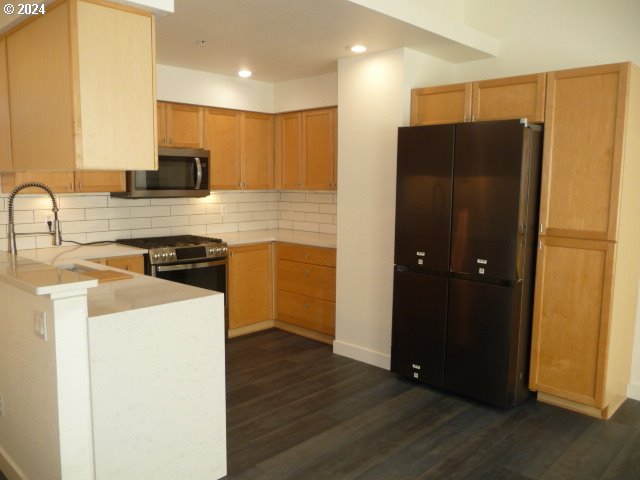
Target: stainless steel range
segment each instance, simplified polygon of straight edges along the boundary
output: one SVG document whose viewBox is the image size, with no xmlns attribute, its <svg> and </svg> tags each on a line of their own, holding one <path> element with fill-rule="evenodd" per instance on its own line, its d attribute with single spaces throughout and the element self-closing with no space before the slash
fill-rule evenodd
<svg viewBox="0 0 640 480">
<path fill-rule="evenodd" d="M 225 319 L 228 319 L 227 286 L 227 276 L 228 248 L 226 243 L 219 239 L 192 235 L 156 237 L 116 240 L 120 244 L 147 249 L 148 253 L 144 255 L 145 267 L 145 274 L 156 277 L 193 286 L 217 291 L 225 294 Z"/>
</svg>

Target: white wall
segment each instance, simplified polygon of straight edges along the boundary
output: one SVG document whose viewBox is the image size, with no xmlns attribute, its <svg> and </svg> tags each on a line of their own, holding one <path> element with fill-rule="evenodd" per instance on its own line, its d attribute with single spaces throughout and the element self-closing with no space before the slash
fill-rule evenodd
<svg viewBox="0 0 640 480">
<path fill-rule="evenodd" d="M 162 100 L 234 109 L 273 113 L 274 95 L 274 89 L 273 84 L 249 79 L 245 79 L 164 65 L 157 65 L 157 99 Z"/>
<path fill-rule="evenodd" d="M 338 64 L 338 159 L 338 189 L 336 335 L 333 352 L 389 369 L 390 356 L 393 261 L 397 127 L 408 124 L 410 87 L 419 82 L 448 82 L 452 72 L 442 61 L 405 49 L 391 51 L 340 60 Z"/>
<path fill-rule="evenodd" d="M 273 84 L 264 82 L 164 65 L 157 65 L 157 96 L 159 100 L 235 109 L 273 113 L 337 105 L 338 99 L 337 73 L 328 74 Z"/>
<path fill-rule="evenodd" d="M 494 58 L 459 64 L 455 68 L 455 81 L 459 82 L 592 65 L 629 61 L 640 64 L 640 2 L 636 0 L 611 0 L 607 1 L 591 0 L 541 0 L 533 2 L 516 2 L 512 0 L 467 0 L 465 4 L 465 22 L 470 26 L 494 35 L 500 39 L 500 54 Z"/>
<path fill-rule="evenodd" d="M 337 72 L 323 75 L 284 82 L 274 84 L 274 112 L 282 112 L 337 105 L 338 99 L 338 77 Z"/>
</svg>

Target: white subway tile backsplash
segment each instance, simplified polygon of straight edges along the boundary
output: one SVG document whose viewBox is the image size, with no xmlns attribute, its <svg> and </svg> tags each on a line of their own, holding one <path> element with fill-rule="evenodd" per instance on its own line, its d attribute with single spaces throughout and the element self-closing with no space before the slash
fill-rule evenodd
<svg viewBox="0 0 640 480">
<path fill-rule="evenodd" d="M 65 222 L 64 225 L 61 225 L 61 230 L 63 233 L 86 233 L 100 231 L 109 231 L 109 220 L 95 220 L 93 221 Z"/>
<path fill-rule="evenodd" d="M 86 216 L 86 220 L 102 219 L 106 219 L 129 218 L 131 215 L 131 209 L 127 207 L 113 207 L 111 208 L 98 208 L 86 209 Z M 81 209 L 74 209 L 72 210 L 61 210 L 61 213 L 64 213 L 68 211 L 85 211 Z"/>
<path fill-rule="evenodd" d="M 307 213 L 306 218 L 306 220 L 309 222 L 327 224 L 332 224 L 333 222 L 333 215 L 328 214 L 312 213 Z"/>
<path fill-rule="evenodd" d="M 167 216 L 171 215 L 171 208 L 175 208 L 170 206 L 150 206 L 146 207 L 135 207 L 131 208 L 131 217 L 148 217 Z"/>
<path fill-rule="evenodd" d="M 268 205 L 267 202 L 250 202 L 246 203 L 238 203 L 238 212 L 253 212 L 264 211 L 268 209 Z"/>
<path fill-rule="evenodd" d="M 268 191 L 218 191 L 205 198 L 129 199 L 110 197 L 107 193 L 85 194 L 63 194 L 58 196 L 61 207 L 59 214 L 64 238 L 85 243 L 95 241 L 111 241 L 123 238 L 191 233 L 202 235 L 271 228 L 278 228 L 335 234 L 337 218 L 336 194 L 332 192 L 317 192 L 295 191 L 282 192 Z M 40 221 L 36 224 L 33 218 L 46 216 L 51 210 L 50 198 L 45 195 L 22 194 L 15 198 L 15 220 L 25 232 L 47 230 L 46 222 Z M 7 195 L 0 195 L 0 238 L 6 238 L 0 245 L 0 250 L 6 250 Z M 28 235 L 19 239 L 22 248 L 43 248 L 49 246 L 51 238 Z"/>
<path fill-rule="evenodd" d="M 184 215 L 184 216 L 155 217 L 151 218 L 151 228 L 170 227 L 175 227 L 180 226 L 189 225 L 189 216 Z"/>
<path fill-rule="evenodd" d="M 222 215 L 222 223 L 236 223 L 243 222 L 252 221 L 253 216 L 251 212 L 243 212 L 241 213 L 231 213 L 227 215 Z"/>
<path fill-rule="evenodd" d="M 156 199 L 150 199 L 150 205 L 154 206 L 163 205 L 183 205 L 189 203 L 189 198 L 160 198 Z"/>
<path fill-rule="evenodd" d="M 192 226 L 185 226 L 171 227 L 171 235 L 206 235 L 206 225 L 194 225 Z"/>
<path fill-rule="evenodd" d="M 221 224 L 215 224 L 207 225 L 207 235 L 213 234 L 220 233 L 238 232 L 238 223 L 223 223 Z"/>
<path fill-rule="evenodd" d="M 258 230 L 267 229 L 268 227 L 268 222 L 266 221 L 253 221 L 251 222 L 243 222 L 238 224 L 239 230 L 240 231 L 245 231 Z"/>
<path fill-rule="evenodd" d="M 202 215 L 193 215 L 189 216 L 189 225 L 204 225 L 218 223 L 222 223 L 222 215 L 218 214 L 206 214 Z"/>
<path fill-rule="evenodd" d="M 322 233 L 333 234 L 337 234 L 337 229 L 335 224 L 320 224 L 319 227 L 319 232 Z"/>
<path fill-rule="evenodd" d="M 206 205 L 202 204 L 190 204 L 186 205 L 177 205 L 171 206 L 170 215 L 192 215 L 205 214 L 207 209 Z"/>
<path fill-rule="evenodd" d="M 108 206 L 108 197 L 104 195 L 99 196 L 97 195 L 79 195 L 75 196 L 63 195 L 60 198 L 60 209 L 79 208 L 99 208 Z"/>
<path fill-rule="evenodd" d="M 280 195 L 280 199 L 281 201 L 292 202 L 305 202 L 305 193 L 297 192 L 282 192 Z"/>
<path fill-rule="evenodd" d="M 115 219 L 109 220 L 109 230 L 128 230 L 139 229 L 152 228 L 151 218 L 130 218 L 128 219 Z"/>
<path fill-rule="evenodd" d="M 313 232 L 319 232 L 319 224 L 315 223 L 303 222 L 294 222 L 293 229 L 296 230 L 306 231 Z"/>
</svg>

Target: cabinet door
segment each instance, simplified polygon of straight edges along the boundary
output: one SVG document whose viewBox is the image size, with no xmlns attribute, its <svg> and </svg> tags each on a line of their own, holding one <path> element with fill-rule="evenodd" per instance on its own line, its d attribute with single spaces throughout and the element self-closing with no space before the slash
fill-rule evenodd
<svg viewBox="0 0 640 480">
<path fill-rule="evenodd" d="M 537 74 L 473 82 L 472 87 L 472 121 L 481 121 L 525 118 L 530 122 L 544 122 L 545 73 Z"/>
<path fill-rule="evenodd" d="M 471 83 L 450 85 L 413 89 L 411 95 L 411 125 L 424 125 L 448 123 L 458 123 L 470 120 L 471 114 Z"/>
<path fill-rule="evenodd" d="M 335 170 L 335 118 L 336 110 L 331 108 L 303 112 L 303 156 L 304 160 L 303 169 L 304 188 L 314 190 L 329 190 L 334 188 Z"/>
<path fill-rule="evenodd" d="M 241 166 L 242 188 L 251 189 L 269 189 L 273 187 L 273 119 L 271 115 L 251 112 L 242 112 L 241 142 Z"/>
<path fill-rule="evenodd" d="M 75 171 L 75 192 L 122 192 L 126 190 L 126 185 L 125 172 L 119 171 Z"/>
<path fill-rule="evenodd" d="M 140 274 L 144 274 L 144 260 L 142 255 L 132 255 L 130 256 L 113 257 L 105 259 L 105 265 Z"/>
<path fill-rule="evenodd" d="M 212 189 L 233 189 L 240 188 L 240 112 L 231 110 L 207 108 L 204 113 L 204 148 L 210 151 L 210 184 Z"/>
<path fill-rule="evenodd" d="M 301 188 L 302 166 L 302 137 L 303 133 L 301 112 L 295 112 L 280 115 L 280 130 L 281 128 L 280 146 L 281 189 L 297 189 Z"/>
<path fill-rule="evenodd" d="M 229 329 L 232 329 L 272 319 L 273 313 L 272 261 L 270 244 L 259 244 L 247 246 L 230 248 L 228 293 L 229 297 Z"/>
<path fill-rule="evenodd" d="M 173 147 L 196 148 L 203 148 L 203 116 L 202 107 L 189 105 L 169 103 L 165 105 L 166 110 L 167 146 Z"/>
<path fill-rule="evenodd" d="M 160 146 L 168 146 L 166 120 L 166 102 L 157 101 L 157 141 Z"/>
<path fill-rule="evenodd" d="M 547 74 L 547 88 L 543 167 L 541 190 L 540 219 L 542 232 L 547 235 L 608 240 L 616 240 L 623 130 L 627 83 L 629 68 L 628 63 L 554 72 Z"/>
<path fill-rule="evenodd" d="M 70 43 L 68 5 L 64 3 L 47 10 L 47 13 L 30 22 L 7 37 L 7 58 L 10 88 L 9 92 L 13 161 L 13 168 L 21 170 L 39 170 L 46 169 L 71 170 L 75 168 L 76 154 L 73 141 L 76 137 L 74 125 L 72 68 L 69 47 Z M 42 84 L 46 79 L 46 89 Z"/>
<path fill-rule="evenodd" d="M 38 182 L 43 183 L 52 189 L 54 193 L 69 193 L 74 192 L 74 172 L 71 171 L 61 172 L 25 171 L 18 171 L 16 172 L 10 172 L 2 173 L 2 191 L 7 194 L 16 186 L 26 182 Z M 28 188 L 20 191 L 25 193 L 46 194 L 43 190 L 39 188 Z"/>
<path fill-rule="evenodd" d="M 278 262 L 278 289 L 301 295 L 317 298 L 335 303 L 335 280 L 336 276 L 334 268 L 289 261 L 280 259 Z"/>
<path fill-rule="evenodd" d="M 532 334 L 530 388 L 535 390 L 596 407 L 603 407 L 604 372 L 609 333 L 614 247 L 612 242 L 546 237 L 541 237 L 542 248 L 538 252 Z"/>
<path fill-rule="evenodd" d="M 6 39 L 0 39 L 0 170 L 9 170 L 12 168 L 10 131 L 9 110 L 8 75 L 7 69 L 6 46 Z"/>
</svg>

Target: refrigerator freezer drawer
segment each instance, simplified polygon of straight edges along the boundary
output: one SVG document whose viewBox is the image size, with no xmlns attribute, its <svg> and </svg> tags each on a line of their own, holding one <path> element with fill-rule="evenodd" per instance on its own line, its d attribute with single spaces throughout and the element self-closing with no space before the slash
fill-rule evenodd
<svg viewBox="0 0 640 480">
<path fill-rule="evenodd" d="M 392 338 L 391 371 L 420 382 L 439 387 L 443 387 L 445 337 L 446 331 L 446 318 L 448 278 L 423 274 L 395 271 L 394 278 L 393 324 Z"/>
<path fill-rule="evenodd" d="M 524 370 L 524 365 L 518 362 L 520 331 L 520 301 L 522 290 L 522 283 L 509 287 L 455 279 L 450 280 L 446 349 L 444 389 L 504 408 L 512 406 L 522 400 L 521 391 L 526 392 L 526 372 L 517 372 L 519 368 Z"/>
</svg>

